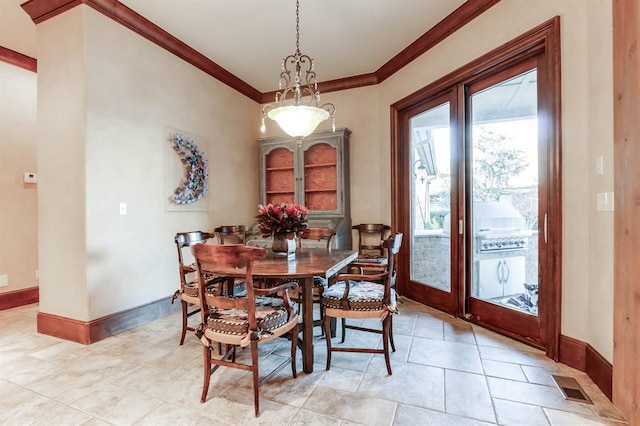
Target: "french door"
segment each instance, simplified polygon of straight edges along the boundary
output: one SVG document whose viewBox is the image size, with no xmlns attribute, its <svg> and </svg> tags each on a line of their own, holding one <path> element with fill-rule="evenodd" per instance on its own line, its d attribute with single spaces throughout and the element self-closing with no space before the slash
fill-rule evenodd
<svg viewBox="0 0 640 426">
<path fill-rule="evenodd" d="M 551 21 L 544 26 L 548 44 L 541 44 L 524 37 L 513 44 L 521 48 L 521 53 L 493 59 L 494 66 L 487 67 L 487 59 L 493 52 L 459 71 L 393 105 L 393 139 L 392 160 L 394 209 L 393 226 L 407 236 L 399 261 L 398 291 L 410 298 L 547 350 L 549 357 L 557 358 L 560 309 L 560 227 L 559 94 L 558 60 L 548 48 L 555 40 L 558 22 Z"/>
</svg>

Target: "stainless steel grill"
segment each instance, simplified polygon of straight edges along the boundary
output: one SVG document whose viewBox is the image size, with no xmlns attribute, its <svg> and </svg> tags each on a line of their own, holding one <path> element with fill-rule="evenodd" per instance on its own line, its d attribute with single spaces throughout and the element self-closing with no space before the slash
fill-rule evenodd
<svg viewBox="0 0 640 426">
<path fill-rule="evenodd" d="M 530 237 L 533 233 L 525 228 L 525 221 L 521 214 L 515 209 L 511 203 L 505 202 L 490 202 L 486 203 L 474 203 L 473 208 L 473 215 L 474 235 L 477 239 L 476 246 L 478 252 L 490 252 L 514 250 L 522 250 L 528 247 Z"/>
</svg>

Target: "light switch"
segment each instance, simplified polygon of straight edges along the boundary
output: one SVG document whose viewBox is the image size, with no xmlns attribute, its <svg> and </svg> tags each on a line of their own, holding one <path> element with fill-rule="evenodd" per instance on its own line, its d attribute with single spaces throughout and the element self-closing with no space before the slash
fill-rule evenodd
<svg viewBox="0 0 640 426">
<path fill-rule="evenodd" d="M 4 275 L 0 275 L 0 287 L 3 287 L 8 286 L 8 275 L 6 274 L 2 274 Z"/>
<path fill-rule="evenodd" d="M 599 156 L 597 157 L 596 158 L 595 168 L 596 170 L 596 175 L 602 175 L 604 174 L 603 163 L 603 156 Z"/>
<path fill-rule="evenodd" d="M 119 211 L 120 215 L 126 215 L 127 213 L 127 204 L 125 203 L 120 203 L 119 206 Z"/>
</svg>

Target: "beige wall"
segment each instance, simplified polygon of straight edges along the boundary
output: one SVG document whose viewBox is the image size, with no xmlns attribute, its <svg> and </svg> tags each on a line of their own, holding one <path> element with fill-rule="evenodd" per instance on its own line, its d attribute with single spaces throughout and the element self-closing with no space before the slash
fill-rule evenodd
<svg viewBox="0 0 640 426">
<path fill-rule="evenodd" d="M 0 234 L 2 242 L 0 244 L 0 275 L 7 275 L 8 286 L 0 287 L 0 293 L 38 286 L 35 273 L 38 268 L 37 235 L 37 184 L 24 184 L 23 177 L 25 172 L 37 172 L 36 147 L 36 114 L 37 74 L 0 61 Z"/>
<path fill-rule="evenodd" d="M 170 296 L 178 286 L 177 263 L 173 238 L 176 232 L 211 228 L 222 223 L 251 223 L 257 203 L 258 162 L 255 144 L 258 134 L 256 115 L 257 104 L 90 8 L 80 6 L 39 25 L 39 78 L 44 82 L 39 92 L 41 122 L 39 140 L 42 173 L 52 182 L 41 191 L 40 247 L 43 266 L 41 278 L 41 311 L 70 318 L 90 320 Z M 208 211 L 165 211 L 165 200 L 171 193 L 165 182 L 164 160 L 167 128 L 176 128 L 204 138 L 200 145 L 209 160 L 211 181 Z M 120 216 L 118 205 L 127 202 L 128 215 Z M 70 111 L 61 117 L 59 111 Z M 75 305 L 84 305 L 84 312 Z"/>
<path fill-rule="evenodd" d="M 562 334 L 589 343 L 611 363 L 613 356 L 613 232 L 613 217 L 611 212 L 596 212 L 596 192 L 613 191 L 612 157 L 613 153 L 612 58 L 612 33 L 611 0 L 551 0 L 537 1 L 535 8 L 528 2 L 517 0 L 503 0 L 496 5 L 380 85 L 380 133 L 382 147 L 388 144 L 389 126 L 388 109 L 390 104 L 417 90 L 431 82 L 557 15 L 561 18 L 562 109 L 563 253 Z M 604 176 L 595 176 L 595 157 L 600 155 L 605 159 Z M 390 188 L 390 182 L 385 182 L 382 188 Z"/>
<path fill-rule="evenodd" d="M 40 196 L 41 241 L 41 286 L 55 293 L 61 285 L 89 299 L 90 310 L 83 318 L 94 318 L 163 297 L 175 288 L 173 247 L 166 243 L 176 231 L 228 222 L 251 224 L 258 198 L 257 151 L 253 141 L 258 138 L 259 112 L 256 104 L 83 5 L 38 26 L 40 44 L 39 61 L 41 80 L 38 109 L 45 116 L 39 134 L 39 159 L 47 158 L 49 164 L 39 171 L 48 178 L 46 194 Z M 596 193 L 612 191 L 612 97 L 611 44 L 611 0 L 539 0 L 534 8 L 522 0 L 503 0 L 380 85 L 322 95 L 324 100 L 337 105 L 337 126 L 351 128 L 351 180 L 352 222 L 390 222 L 390 131 L 389 106 L 440 77 L 557 15 L 561 17 L 562 59 L 563 253 L 563 300 L 562 334 L 587 342 L 611 362 L 612 358 L 612 264 L 612 214 L 595 210 Z M 168 125 L 207 137 L 211 145 L 208 155 L 217 172 L 213 187 L 209 214 L 164 212 L 161 158 L 162 129 Z M 42 303 L 43 311 L 76 318 L 73 308 L 49 305 Z M 604 176 L 595 176 L 594 163 L 597 156 L 604 157 Z M 123 217 L 117 214 L 117 204 L 126 200 L 130 213 Z M 79 61 L 84 75 L 76 76 L 69 61 Z M 74 110 L 87 101 L 86 117 Z M 74 236 L 86 219 L 86 235 Z M 281 134 L 270 122 L 268 135 Z M 87 276 L 75 277 L 77 265 Z M 75 283 L 84 279 L 86 293 Z M 84 32 L 86 46 L 76 46 L 82 38 Z M 72 110 L 60 120 L 56 114 Z"/>
<path fill-rule="evenodd" d="M 539 0 L 534 7 L 522 0 L 503 0 L 496 5 L 379 85 L 323 95 L 323 100 L 336 103 L 338 125 L 352 129 L 351 165 L 352 222 L 389 222 L 391 214 L 390 151 L 390 105 L 476 58 L 556 16 L 561 16 L 563 209 L 563 253 L 562 334 L 589 343 L 611 363 L 613 356 L 613 218 L 611 212 L 596 211 L 596 193 L 613 191 L 613 164 L 612 33 L 611 0 Z M 604 175 L 595 177 L 595 160 L 598 155 L 604 158 Z"/>
</svg>

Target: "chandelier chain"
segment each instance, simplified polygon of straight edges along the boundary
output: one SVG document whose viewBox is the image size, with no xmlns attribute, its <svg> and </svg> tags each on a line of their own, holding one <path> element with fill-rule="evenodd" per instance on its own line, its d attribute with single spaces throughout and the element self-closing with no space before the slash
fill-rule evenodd
<svg viewBox="0 0 640 426">
<path fill-rule="evenodd" d="M 296 51 L 299 55 L 300 54 L 299 41 L 299 36 L 300 38 L 299 31 L 299 0 L 296 0 Z"/>
</svg>

